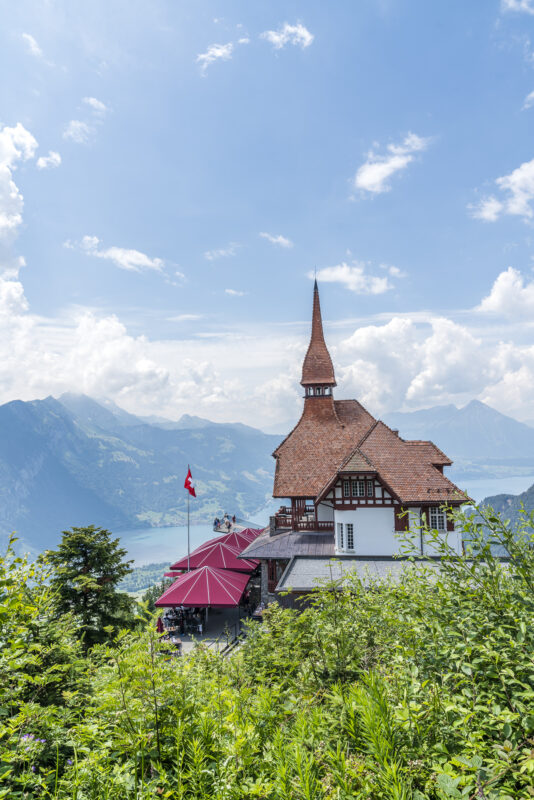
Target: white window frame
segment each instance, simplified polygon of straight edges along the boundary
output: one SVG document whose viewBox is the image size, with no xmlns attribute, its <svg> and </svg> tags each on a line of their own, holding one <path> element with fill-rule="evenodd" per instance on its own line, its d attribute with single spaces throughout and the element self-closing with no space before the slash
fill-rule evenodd
<svg viewBox="0 0 534 800">
<path fill-rule="evenodd" d="M 373 497 L 374 495 L 374 481 L 368 479 L 367 482 L 367 496 L 369 497 Z"/>
<path fill-rule="evenodd" d="M 337 523 L 338 546 L 339 551 L 340 550 L 344 550 L 344 528 L 343 523 Z"/>
<path fill-rule="evenodd" d="M 343 483 L 343 497 L 345 498 L 349 498 L 351 490 L 350 481 L 344 478 Z"/>
<path fill-rule="evenodd" d="M 429 522 L 429 527 L 436 530 L 441 531 L 447 531 L 447 518 L 446 511 L 440 507 L 434 506 L 429 508 L 428 516 Z"/>
<path fill-rule="evenodd" d="M 347 523 L 347 551 L 354 551 L 354 523 Z"/>
</svg>

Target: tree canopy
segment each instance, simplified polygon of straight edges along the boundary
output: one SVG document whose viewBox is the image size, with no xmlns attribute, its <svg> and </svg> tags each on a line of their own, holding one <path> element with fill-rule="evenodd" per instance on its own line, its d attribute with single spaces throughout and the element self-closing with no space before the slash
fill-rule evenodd
<svg viewBox="0 0 534 800">
<path fill-rule="evenodd" d="M 113 632 L 117 633 L 122 628 L 131 626 L 133 619 L 133 601 L 123 592 L 117 590 L 117 586 L 125 576 L 132 572 L 131 561 L 124 561 L 128 551 L 121 547 L 119 538 L 112 538 L 112 533 L 108 530 L 91 525 L 87 527 L 76 527 L 63 531 L 61 542 L 56 550 L 47 550 L 45 558 L 52 568 L 51 586 L 56 595 L 57 610 L 60 614 L 71 613 L 78 624 L 86 648 L 109 639 Z"/>
</svg>

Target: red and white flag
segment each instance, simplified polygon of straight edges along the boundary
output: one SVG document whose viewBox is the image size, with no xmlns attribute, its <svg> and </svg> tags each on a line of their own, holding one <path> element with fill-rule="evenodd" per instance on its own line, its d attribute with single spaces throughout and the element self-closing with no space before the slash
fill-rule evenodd
<svg viewBox="0 0 534 800">
<path fill-rule="evenodd" d="M 191 471 L 189 466 L 188 471 L 184 484 L 184 488 L 188 490 L 191 496 L 196 497 L 196 494 L 193 481 Z"/>
</svg>

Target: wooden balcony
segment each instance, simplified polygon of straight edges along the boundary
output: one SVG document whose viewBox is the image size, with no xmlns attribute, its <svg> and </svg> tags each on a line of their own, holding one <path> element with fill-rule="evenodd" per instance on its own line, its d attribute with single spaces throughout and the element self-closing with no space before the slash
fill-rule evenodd
<svg viewBox="0 0 534 800">
<path fill-rule="evenodd" d="M 275 515 L 275 525 L 277 530 L 291 530 L 301 532 L 309 531 L 334 532 L 334 521 L 317 521 L 315 513 L 315 508 L 307 506 L 300 514 L 291 508 L 282 506 Z"/>
</svg>

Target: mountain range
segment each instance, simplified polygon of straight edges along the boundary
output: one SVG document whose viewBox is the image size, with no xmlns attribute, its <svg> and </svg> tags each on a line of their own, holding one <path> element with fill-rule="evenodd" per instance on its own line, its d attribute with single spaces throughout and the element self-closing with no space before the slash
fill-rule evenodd
<svg viewBox="0 0 534 800">
<path fill-rule="evenodd" d="M 246 518 L 263 507 L 270 498 L 274 463 L 271 454 L 281 439 L 242 424 L 220 424 L 194 417 L 184 417 L 177 422 L 162 420 L 147 421 L 129 414 L 111 403 L 101 403 L 82 395 L 63 395 L 29 402 L 15 401 L 0 406 L 0 535 L 3 541 L 13 529 L 30 549 L 40 551 L 56 543 L 62 529 L 94 523 L 117 531 L 134 528 L 183 524 L 186 518 L 186 493 L 183 484 L 189 463 L 196 483 L 195 521 L 207 521 L 224 511 Z"/>
<path fill-rule="evenodd" d="M 455 405 L 438 406 L 413 412 L 398 412 L 385 415 L 384 420 L 391 428 L 398 429 L 402 438 L 415 439 L 430 439 L 448 455 L 454 463 L 447 473 L 454 482 L 479 478 L 497 478 L 512 475 L 530 474 L 534 472 L 534 428 L 501 413 L 479 401 L 474 400 L 459 410 Z"/>
<path fill-rule="evenodd" d="M 187 415 L 175 422 L 158 417 L 136 417 L 108 401 L 98 401 L 82 395 L 68 394 L 29 402 L 15 401 L 0 406 L 0 538 L 4 540 L 14 529 L 31 550 L 40 551 L 55 544 L 64 528 L 92 524 L 101 525 L 117 532 L 134 528 L 184 524 L 186 517 L 186 494 L 182 486 L 189 463 L 196 481 L 195 522 L 206 522 L 224 511 L 243 517 L 255 516 L 271 499 L 274 464 L 271 454 L 282 438 L 239 423 L 223 424 Z M 388 414 L 384 420 L 404 438 L 431 439 L 455 462 L 447 474 L 455 481 L 534 473 L 534 429 L 474 400 L 462 409 L 449 405 L 405 413 Z M 501 495 L 502 511 L 516 508 L 512 495 Z"/>
</svg>

